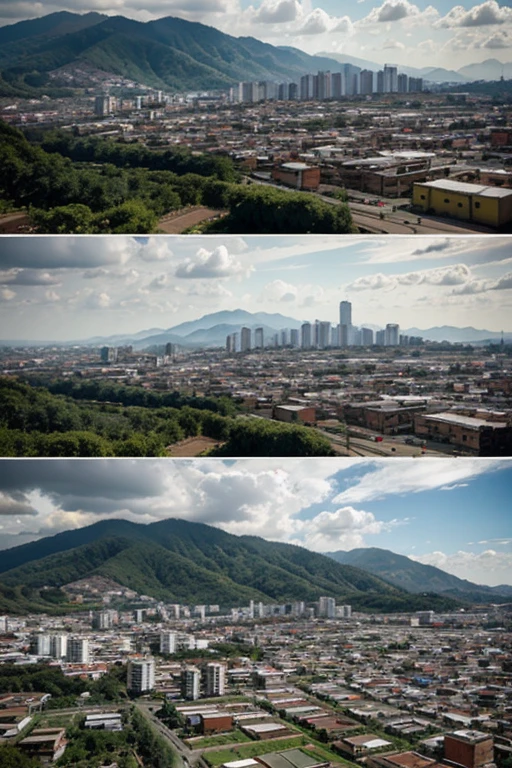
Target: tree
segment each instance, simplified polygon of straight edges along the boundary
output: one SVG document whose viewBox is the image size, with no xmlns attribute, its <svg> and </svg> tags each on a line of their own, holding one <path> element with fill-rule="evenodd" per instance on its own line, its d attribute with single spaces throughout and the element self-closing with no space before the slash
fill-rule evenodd
<svg viewBox="0 0 512 768">
<path fill-rule="evenodd" d="M 10 745 L 0 746 L 0 765 L 3 768 L 40 768 L 40 762 L 35 758 L 30 758 L 22 750 Z"/>
<path fill-rule="evenodd" d="M 137 234 L 150 233 L 154 231 L 157 225 L 157 217 L 156 213 L 139 200 L 130 200 L 117 206 L 108 209 L 98 215 L 96 219 L 99 230 L 105 232 L 116 234 Z"/>
</svg>

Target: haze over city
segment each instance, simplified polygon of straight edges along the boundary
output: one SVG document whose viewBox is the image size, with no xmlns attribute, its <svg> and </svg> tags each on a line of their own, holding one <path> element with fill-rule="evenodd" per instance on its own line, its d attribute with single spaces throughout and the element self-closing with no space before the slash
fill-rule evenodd
<svg viewBox="0 0 512 768">
<path fill-rule="evenodd" d="M 306 240 L 299 237 L 209 237 L 196 238 L 77 237 L 4 239 L 0 261 L 2 338 L 12 340 L 76 340 L 118 333 L 134 333 L 155 327 L 164 329 L 212 312 L 242 308 L 250 312 L 279 313 L 301 321 L 319 319 L 338 323 L 340 300 L 352 301 L 352 322 L 356 325 L 398 323 L 401 328 L 427 328 L 437 325 L 470 326 L 495 332 L 508 331 L 506 319 L 512 306 L 510 291 L 512 287 L 510 247 L 506 237 L 477 237 L 450 239 L 435 237 L 402 238 L 309 236 Z"/>
</svg>

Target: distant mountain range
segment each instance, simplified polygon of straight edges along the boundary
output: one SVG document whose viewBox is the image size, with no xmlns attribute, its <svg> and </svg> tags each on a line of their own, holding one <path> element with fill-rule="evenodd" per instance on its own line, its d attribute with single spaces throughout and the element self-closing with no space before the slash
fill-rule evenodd
<svg viewBox="0 0 512 768">
<path fill-rule="evenodd" d="M 283 329 L 299 329 L 304 321 L 278 314 L 262 312 L 252 313 L 239 309 L 208 314 L 196 320 L 184 322 L 167 329 L 153 328 L 130 334 L 116 334 L 108 336 L 96 336 L 85 339 L 66 342 L 5 340 L 0 342 L 3 346 L 24 346 L 51 345 L 68 346 L 78 344 L 97 346 L 109 345 L 114 346 L 131 345 L 138 350 L 173 343 L 189 348 L 224 347 L 227 335 L 240 331 L 242 326 L 252 328 L 263 327 L 265 339 L 269 339 L 277 332 Z M 501 332 L 478 329 L 471 327 L 459 328 L 452 326 L 443 326 L 426 329 L 412 328 L 400 329 L 405 335 L 420 336 L 427 340 L 441 342 L 482 344 L 501 340 Z M 512 331 L 504 334 L 505 341 L 512 342 Z M 366 326 L 376 330 L 380 327 L 370 324 Z"/>
<path fill-rule="evenodd" d="M 225 606 L 248 603 L 252 599 L 267 602 L 315 601 L 324 594 L 361 609 L 385 611 L 410 610 L 432 607 L 442 610 L 457 607 L 460 603 L 445 597 L 414 595 L 356 567 L 336 563 L 330 558 L 293 545 L 271 542 L 254 536 L 235 536 L 208 525 L 170 518 L 147 526 L 120 519 L 99 522 L 85 528 L 65 532 L 4 551 L 0 560 L 0 609 L 2 609 L 2 595 L 23 587 L 26 593 L 46 587 L 62 587 L 79 579 L 96 575 L 108 578 L 139 593 L 171 602 L 194 603 L 218 603 Z"/>
<path fill-rule="evenodd" d="M 159 89 L 199 90 L 229 87 L 242 80 L 297 80 L 303 74 L 324 70 L 339 71 L 343 62 L 377 71 L 382 68 L 381 64 L 354 57 L 324 52 L 313 57 L 296 48 L 274 46 L 250 37 L 235 38 L 212 27 L 178 18 L 168 17 L 144 23 L 120 16 L 109 17 L 98 13 L 76 14 L 62 11 L 0 28 L 0 89 L 5 95 L 22 88 L 41 87 L 48 83 L 48 73 L 70 72 L 78 66 L 98 70 Z M 424 77 L 425 81 L 460 83 L 483 79 L 498 80 L 501 76 L 512 77 L 512 63 L 503 64 L 493 58 L 478 64 L 471 64 L 455 72 L 432 66 L 421 69 L 399 66 L 401 72 Z M 69 85 L 69 80 L 64 79 L 62 84 Z"/>
<path fill-rule="evenodd" d="M 300 75 L 324 69 L 339 70 L 341 66 L 331 58 L 309 55 L 295 48 L 279 48 L 250 37 L 235 38 L 209 26 L 172 17 L 168 17 L 144 23 L 120 16 L 110 17 L 95 13 L 81 15 L 65 12 L 58 13 L 0 28 L 0 69 L 6 73 L 5 80 L 9 82 L 9 74 L 30 73 L 32 83 L 35 74 L 52 72 L 81 63 L 158 89 L 197 90 L 229 87 L 242 80 L 297 79 Z"/>
<path fill-rule="evenodd" d="M 434 592 L 458 599 L 484 603 L 512 602 L 512 586 L 504 585 L 493 587 L 478 585 L 450 574 L 434 566 L 425 565 L 388 550 L 377 548 L 360 548 L 349 551 L 340 551 L 325 553 L 339 563 L 360 568 L 412 593 Z"/>
</svg>

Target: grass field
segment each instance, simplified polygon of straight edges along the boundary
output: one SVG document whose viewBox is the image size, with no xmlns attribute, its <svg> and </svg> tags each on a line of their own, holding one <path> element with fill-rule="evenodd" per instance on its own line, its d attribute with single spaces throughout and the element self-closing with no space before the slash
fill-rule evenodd
<svg viewBox="0 0 512 768">
<path fill-rule="evenodd" d="M 185 742 L 193 749 L 204 749 L 229 744 L 234 744 L 244 742 L 251 742 L 251 739 L 240 730 L 237 729 L 228 733 L 227 733 L 192 739 L 185 739 Z"/>
</svg>

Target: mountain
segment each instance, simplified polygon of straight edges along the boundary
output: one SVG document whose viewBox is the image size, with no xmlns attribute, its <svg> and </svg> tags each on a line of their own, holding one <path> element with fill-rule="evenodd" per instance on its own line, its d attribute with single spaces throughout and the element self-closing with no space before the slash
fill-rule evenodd
<svg viewBox="0 0 512 768">
<path fill-rule="evenodd" d="M 47 39 L 57 37 L 91 27 L 109 18 L 102 14 L 91 12 L 81 15 L 64 11 L 60 11 L 35 19 L 24 21 L 11 25 L 0 27 L 0 46 L 21 41 L 26 41 L 34 38 Z"/>
<path fill-rule="evenodd" d="M 425 81 L 433 83 L 464 83 L 469 81 L 468 78 L 459 72 L 437 67 L 439 68 L 429 68 L 425 70 L 422 76 Z"/>
<path fill-rule="evenodd" d="M 454 343 L 468 343 L 482 341 L 495 341 L 501 339 L 501 332 L 478 329 L 471 327 L 467 327 L 459 328 L 451 326 L 439 326 L 426 329 L 420 329 L 415 327 L 407 329 L 402 332 L 407 335 L 420 336 L 427 340 L 438 342 L 447 341 Z M 506 336 L 511 336 L 512 333 L 507 331 Z"/>
<path fill-rule="evenodd" d="M 359 568 L 380 577 L 393 584 L 413 593 L 434 592 L 438 594 L 448 595 L 453 598 L 485 603 L 509 601 L 512 594 L 512 587 L 506 585 L 499 587 L 490 587 L 478 585 L 450 574 L 436 567 L 419 563 L 405 556 L 397 554 L 391 551 L 377 548 L 359 548 L 347 552 L 341 551 L 325 553 L 337 562 Z"/>
<path fill-rule="evenodd" d="M 43 73 L 86 64 L 110 74 L 120 75 L 146 85 L 164 89 L 201 89 L 224 88 L 242 80 L 265 80 L 295 78 L 305 73 L 323 69 L 340 70 L 340 65 L 332 59 L 309 55 L 295 48 L 279 48 L 250 37 L 236 38 L 202 24 L 169 17 L 143 23 L 120 16 L 103 17 L 98 14 L 87 14 L 86 18 L 76 14 L 52 14 L 45 17 L 4 27 L 2 31 L 2 46 L 0 54 L 0 68 L 9 73 Z"/>
<path fill-rule="evenodd" d="M 97 575 L 109 578 L 140 593 L 171 602 L 218 603 L 223 605 L 244 604 L 251 600 L 287 602 L 297 600 L 315 601 L 322 595 L 330 595 L 357 608 L 382 611 L 415 610 L 434 605 L 448 609 L 460 604 L 448 598 L 412 595 L 358 568 L 337 563 L 330 558 L 293 545 L 270 542 L 257 537 L 231 535 L 208 525 L 175 519 L 169 519 L 147 525 L 121 520 L 102 521 L 82 529 L 65 532 L 1 552 L 0 579 L 4 587 L 36 590 L 46 586 L 57 588 L 82 578 Z"/>
<path fill-rule="evenodd" d="M 234 325 L 254 324 L 255 325 L 266 325 L 276 328 L 300 328 L 302 322 L 293 318 L 284 316 L 278 313 L 271 314 L 264 312 L 252 313 L 239 309 L 234 310 L 222 311 L 206 315 L 196 320 L 185 322 L 168 329 L 168 331 L 180 336 L 186 336 L 195 331 L 216 326 L 221 324 Z"/>
<path fill-rule="evenodd" d="M 494 81 L 499 80 L 503 75 L 504 79 L 512 79 L 512 62 L 503 63 L 495 59 L 488 59 L 483 62 L 467 65 L 459 69 L 458 72 L 463 75 L 469 80 L 475 81 L 478 80 L 487 80 Z"/>
</svg>

